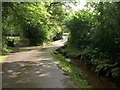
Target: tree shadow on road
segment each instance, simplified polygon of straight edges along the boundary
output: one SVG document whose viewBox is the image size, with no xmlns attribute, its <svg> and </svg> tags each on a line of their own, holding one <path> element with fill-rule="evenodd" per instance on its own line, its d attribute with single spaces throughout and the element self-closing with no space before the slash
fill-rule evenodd
<svg viewBox="0 0 120 90">
<path fill-rule="evenodd" d="M 35 82 L 37 79 L 41 77 L 49 77 L 49 73 L 46 73 L 44 69 L 44 68 L 48 68 L 52 66 L 50 65 L 53 63 L 49 62 L 49 64 L 47 61 L 47 64 L 45 59 L 45 61 L 43 60 L 39 61 L 35 61 L 37 62 L 29 61 L 21 61 L 11 62 L 7 62 L 2 64 L 2 87 L 5 88 L 16 88 L 18 87 L 23 88 L 27 87 L 31 88 L 38 87 L 37 84 L 37 82 Z M 35 78 L 36 80 L 34 80 Z"/>
</svg>

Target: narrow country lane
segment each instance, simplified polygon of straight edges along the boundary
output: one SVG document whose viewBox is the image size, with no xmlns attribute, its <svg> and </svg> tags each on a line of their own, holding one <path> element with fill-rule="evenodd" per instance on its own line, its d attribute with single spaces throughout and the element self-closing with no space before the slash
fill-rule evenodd
<svg viewBox="0 0 120 90">
<path fill-rule="evenodd" d="M 57 67 L 57 64 L 54 59 L 52 55 L 51 54 L 52 51 L 59 47 L 63 45 L 65 43 L 62 41 L 57 41 L 52 44 L 54 45 L 49 46 L 45 46 L 38 49 L 36 49 L 28 51 L 14 53 L 10 55 L 9 56 L 6 61 L 2 65 L 2 84 L 3 88 L 78 88 L 74 84 L 69 78 L 68 76 L 65 76 L 63 71 Z"/>
</svg>

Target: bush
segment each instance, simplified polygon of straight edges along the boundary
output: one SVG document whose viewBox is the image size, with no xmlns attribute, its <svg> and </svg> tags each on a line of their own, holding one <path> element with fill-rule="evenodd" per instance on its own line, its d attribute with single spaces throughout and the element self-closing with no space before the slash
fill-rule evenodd
<svg viewBox="0 0 120 90">
<path fill-rule="evenodd" d="M 76 48 L 78 52 L 79 51 L 80 51 L 79 55 L 81 56 L 80 58 L 81 60 L 85 60 L 87 63 L 91 65 L 92 70 L 101 75 L 105 75 L 106 76 L 114 79 L 120 81 L 119 77 L 120 71 L 120 67 L 118 66 L 120 63 L 120 34 L 119 29 L 120 31 L 120 24 L 119 26 L 120 20 L 119 22 L 120 16 L 120 12 L 119 14 L 120 7 L 120 3 L 100 3 L 92 6 L 96 9 L 92 12 L 89 12 L 87 9 L 86 11 L 82 10 L 77 12 L 72 16 L 67 24 L 67 28 L 68 28 L 70 32 L 68 41 L 67 43 L 69 48 L 72 47 Z M 76 51 L 76 54 L 74 52 L 74 56 L 78 54 Z M 70 53 L 71 52 L 72 54 L 72 51 L 68 52 Z"/>
<path fill-rule="evenodd" d="M 90 13 L 87 11 L 83 11 L 85 10 L 77 12 L 73 17 L 72 15 L 72 20 L 71 18 L 69 22 L 67 22 L 67 26 L 70 31 L 68 43 L 69 47 L 70 45 L 75 47 L 79 49 L 82 49 L 86 47 L 89 43 L 88 41 L 89 41 L 88 37 L 89 38 L 90 25 L 90 22 L 89 22 L 91 18 L 91 13 Z"/>
<path fill-rule="evenodd" d="M 23 31 L 25 38 L 27 38 L 29 41 L 29 45 L 32 45 L 43 44 L 43 43 L 46 39 L 46 34 L 44 30 L 39 26 L 27 24 L 27 25 L 24 26 Z"/>
</svg>

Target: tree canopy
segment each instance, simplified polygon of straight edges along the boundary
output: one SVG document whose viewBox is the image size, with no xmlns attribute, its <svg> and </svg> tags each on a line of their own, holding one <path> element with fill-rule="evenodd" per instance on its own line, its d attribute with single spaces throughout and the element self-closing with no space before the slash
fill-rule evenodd
<svg viewBox="0 0 120 90">
<path fill-rule="evenodd" d="M 33 2 L 35 3 L 29 2 L 30 3 L 22 2 L 17 2 L 13 3 L 9 2 L 4 2 L 2 6 L 3 6 L 3 12 L 2 14 L 4 15 L 2 19 L 3 19 L 3 36 L 10 35 L 18 35 L 19 33 L 23 33 L 24 37 L 24 38 L 28 39 L 30 45 L 32 44 L 36 45 L 37 43 L 41 43 L 41 44 L 45 41 L 50 40 L 50 34 L 52 34 L 51 31 L 54 26 L 61 31 L 59 28 L 61 28 L 60 21 L 61 19 L 61 22 L 64 18 L 64 11 L 62 7 L 62 3 L 57 2 L 59 3 L 42 2 Z M 57 30 L 56 31 L 57 33 Z"/>
</svg>

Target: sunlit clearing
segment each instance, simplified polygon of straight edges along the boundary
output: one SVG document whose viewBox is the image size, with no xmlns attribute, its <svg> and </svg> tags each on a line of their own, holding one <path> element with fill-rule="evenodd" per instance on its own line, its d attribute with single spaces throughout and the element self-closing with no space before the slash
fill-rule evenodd
<svg viewBox="0 0 120 90">
<path fill-rule="evenodd" d="M 70 5 L 74 11 L 78 11 L 80 9 L 81 10 L 87 8 L 85 7 L 86 1 L 87 0 L 76 0 L 77 2 L 75 6 L 73 3 L 70 3 Z"/>
<path fill-rule="evenodd" d="M 41 77 L 50 76 L 49 73 L 45 73 L 43 74 L 38 75 Z"/>
</svg>

